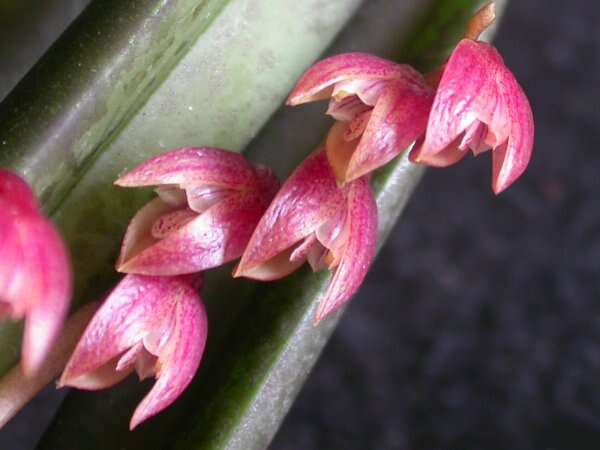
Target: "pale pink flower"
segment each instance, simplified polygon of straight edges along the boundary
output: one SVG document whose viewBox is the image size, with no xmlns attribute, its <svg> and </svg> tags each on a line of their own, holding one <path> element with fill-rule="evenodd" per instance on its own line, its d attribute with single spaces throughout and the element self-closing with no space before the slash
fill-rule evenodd
<svg viewBox="0 0 600 450">
<path fill-rule="evenodd" d="M 127 230 L 116 266 L 118 271 L 150 275 L 173 275 L 197 272 L 216 267 L 239 257 L 246 245 L 255 226 L 274 195 L 279 185 L 272 172 L 264 167 L 254 167 L 239 154 L 216 148 L 184 148 L 166 153 L 151 159 L 119 178 L 115 184 L 125 187 L 157 186 L 158 197 L 146 204 L 133 218 Z"/>
<path fill-rule="evenodd" d="M 424 140 L 415 146 L 410 155 L 411 161 L 442 167 L 456 163 L 471 150 L 475 156 L 492 148 L 492 189 L 497 194 L 505 190 L 524 172 L 531 158 L 534 136 L 533 116 L 530 105 L 522 89 L 496 49 L 484 42 L 466 38 L 460 41 L 443 68 L 428 122 Z M 477 35 L 493 21 L 493 3 L 482 9 L 472 20 L 474 30 L 467 33 Z"/>
<path fill-rule="evenodd" d="M 307 261 L 314 271 L 329 268 L 334 274 L 321 301 L 316 318 L 317 322 L 349 300 L 361 284 L 374 257 L 377 237 L 377 215 L 376 206 L 367 178 L 363 177 L 347 183 L 342 188 L 338 186 L 324 151 L 320 149 L 307 158 L 286 181 L 260 221 L 233 275 L 268 281 L 286 276 Z"/>
<path fill-rule="evenodd" d="M 158 380 L 136 409 L 130 422 L 130 429 L 163 410 L 175 401 L 190 383 L 199 366 L 207 339 L 207 319 L 205 309 L 197 292 L 200 278 L 196 275 L 168 277 L 146 276 L 129 274 L 125 276 L 108 296 L 87 327 L 76 347 L 61 377 L 59 385 L 91 390 L 107 388 L 117 383 L 135 371 L 141 380 L 154 376 Z"/>
<path fill-rule="evenodd" d="M 424 133 L 433 96 L 433 92 L 421 74 L 408 65 L 402 65 L 364 53 L 348 53 L 331 57 L 316 63 L 300 79 L 288 99 L 288 105 L 296 105 L 317 100 L 330 99 L 327 113 L 338 121 L 330 132 L 325 145 L 328 158 L 337 177 L 342 182 L 354 180 L 382 166 L 405 150 Z"/>
<path fill-rule="evenodd" d="M 40 367 L 58 335 L 68 310 L 71 293 L 71 274 L 67 250 L 60 236 L 50 221 L 45 218 L 40 211 L 34 194 L 25 182 L 15 174 L 0 168 L 0 229 L 2 233 L 0 244 L 0 319 L 9 317 L 14 320 L 25 319 L 25 328 L 22 347 L 22 366 L 25 373 L 30 375 Z"/>
</svg>

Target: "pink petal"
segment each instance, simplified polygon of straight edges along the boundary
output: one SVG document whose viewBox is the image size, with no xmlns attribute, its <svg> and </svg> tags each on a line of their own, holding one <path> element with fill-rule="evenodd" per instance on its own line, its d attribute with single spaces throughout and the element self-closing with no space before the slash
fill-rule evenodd
<svg viewBox="0 0 600 450">
<path fill-rule="evenodd" d="M 443 150 L 474 122 L 480 120 L 489 126 L 496 144 L 503 142 L 508 136 L 510 125 L 510 118 L 505 98 L 501 93 L 498 84 L 498 75 L 504 72 L 505 68 L 502 58 L 494 48 L 484 43 L 463 39 L 454 50 L 443 72 L 430 114 L 424 143 L 420 153 L 426 157 Z"/>
<path fill-rule="evenodd" d="M 359 288 L 367 273 L 375 254 L 377 237 L 377 208 L 367 178 L 363 177 L 348 184 L 345 188 L 347 195 L 347 205 L 348 209 L 345 232 L 346 240 L 342 257 L 328 288 L 319 306 L 316 316 L 316 323 L 348 301 Z"/>
<path fill-rule="evenodd" d="M 367 127 L 372 115 L 373 109 L 368 110 L 370 111 L 366 111 L 357 116 L 349 123 L 347 128 L 344 134 L 344 140 L 351 141 L 360 137 L 364 132 Z"/>
<path fill-rule="evenodd" d="M 22 364 L 24 372 L 31 374 L 41 365 L 57 338 L 67 313 L 71 296 L 71 272 L 68 254 L 65 245 L 53 226 L 47 220 L 40 220 L 30 224 L 31 228 L 27 232 L 25 270 L 28 274 L 26 292 L 22 292 L 23 298 L 28 298 L 28 307 L 26 315 L 22 354 Z"/>
<path fill-rule="evenodd" d="M 0 226 L 4 234 L 0 249 L 0 301 L 14 319 L 26 318 L 22 355 L 22 364 L 25 372 L 31 374 L 37 370 L 50 350 L 65 318 L 69 303 L 71 291 L 71 276 L 67 251 L 60 237 L 51 223 L 40 215 L 35 214 L 0 216 Z"/>
<path fill-rule="evenodd" d="M 22 296 L 26 289 L 27 275 L 26 271 L 17 269 L 24 267 L 25 253 L 25 247 L 21 230 L 14 215 L 0 215 L 0 228 L 3 234 L 3 238 L 0 242 L 0 302 L 3 306 L 3 310 L 4 314 L 0 317 L 10 316 L 13 320 L 18 320 L 24 316 L 27 310 L 27 296 Z M 0 200 L 0 208 L 3 202 Z"/>
<path fill-rule="evenodd" d="M 138 213 L 132 221 L 125 238 L 122 253 L 117 264 L 117 271 L 150 275 L 176 275 L 201 271 L 221 265 L 237 258 L 241 255 L 266 207 L 262 198 L 254 192 L 240 192 L 221 201 L 213 206 L 161 240 L 156 241 L 148 237 L 148 228 L 155 217 L 155 210 L 161 207 L 152 201 Z"/>
<path fill-rule="evenodd" d="M 281 278 L 296 269 L 303 261 L 292 262 L 288 259 L 292 251 L 291 247 L 309 235 L 334 214 L 336 209 L 343 201 L 343 197 L 338 187 L 324 151 L 320 149 L 308 157 L 292 174 L 284 184 L 260 220 L 246 248 L 234 275 L 257 279 L 266 280 Z"/>
<path fill-rule="evenodd" d="M 189 222 L 197 217 L 199 214 L 188 208 L 183 208 L 166 214 L 157 219 L 152 226 L 151 231 L 152 236 L 157 239 L 163 239 L 185 226 Z"/>
<path fill-rule="evenodd" d="M 501 146 L 492 152 L 493 166 L 492 187 L 494 192 L 498 194 L 510 186 L 524 171 L 529 163 L 532 154 L 534 137 L 534 127 L 533 114 L 529 103 L 522 89 L 510 71 L 505 70 L 504 75 L 499 84 L 511 115 L 511 123 L 510 134 L 507 144 Z"/>
<path fill-rule="evenodd" d="M 328 58 L 318 62 L 305 72 L 298 82 L 287 100 L 287 105 L 294 105 L 329 98 L 333 91 L 333 84 L 353 78 L 374 79 L 401 79 L 411 82 L 420 82 L 423 78 L 417 71 L 407 65 L 402 65 L 365 53 L 347 53 Z"/>
<path fill-rule="evenodd" d="M 399 82 L 389 82 L 384 92 L 380 97 L 371 114 L 370 119 L 357 147 L 348 163 L 345 180 L 350 181 L 358 178 L 382 166 L 398 155 L 425 132 L 429 112 L 433 98 L 433 94 L 431 90 L 423 88 L 415 88 Z"/>
<path fill-rule="evenodd" d="M 38 214 L 38 204 L 35 196 L 26 182 L 17 175 L 7 170 L 0 168 L 0 200 L 3 199 L 7 202 L 2 205 L 2 214 Z"/>
<path fill-rule="evenodd" d="M 269 205 L 275 196 L 281 186 L 279 181 L 271 169 L 258 163 L 255 167 L 255 171 L 258 181 L 256 188 L 257 193 L 261 196 L 265 207 Z"/>
<path fill-rule="evenodd" d="M 206 312 L 198 296 L 192 291 L 180 296 L 175 305 L 173 313 L 175 325 L 168 341 L 158 357 L 158 363 L 160 367 L 156 383 L 148 394 L 137 407 L 130 422 L 130 429 L 134 428 L 142 422 L 155 415 L 173 403 L 191 382 L 199 366 L 206 343 L 208 326 Z"/>
<path fill-rule="evenodd" d="M 256 175 L 251 165 L 240 154 L 217 148 L 202 147 L 200 148 L 184 148 L 168 152 L 155 157 L 141 164 L 118 179 L 115 184 L 124 187 L 134 187 L 164 185 L 210 185 L 235 190 L 245 189 L 254 186 L 256 182 Z"/>
<path fill-rule="evenodd" d="M 120 372 L 116 371 L 119 357 L 128 349 L 143 341 L 148 335 L 158 333 L 166 342 L 173 331 L 172 323 L 176 304 L 184 298 L 198 298 L 196 293 L 185 277 L 151 277 L 136 275 L 126 275 L 108 296 L 87 327 L 65 369 L 59 384 L 86 389 L 99 389 L 111 386 L 127 375 L 127 371 Z"/>
</svg>

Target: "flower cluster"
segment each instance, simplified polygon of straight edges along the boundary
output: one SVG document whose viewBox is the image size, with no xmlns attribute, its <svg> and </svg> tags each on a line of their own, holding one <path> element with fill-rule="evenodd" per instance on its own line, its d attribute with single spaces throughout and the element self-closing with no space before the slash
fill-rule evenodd
<svg viewBox="0 0 600 450">
<path fill-rule="evenodd" d="M 113 385 L 135 370 L 141 379 L 155 375 L 157 382 L 135 411 L 130 423 L 131 429 L 170 405 L 189 385 L 200 363 L 207 338 L 207 316 L 198 293 L 202 272 L 240 258 L 233 275 L 267 282 L 287 276 L 307 261 L 313 271 L 328 269 L 333 274 L 316 310 L 316 323 L 346 303 L 360 286 L 375 255 L 377 239 L 377 207 L 370 185 L 371 173 L 407 150 L 412 161 L 432 166 L 447 166 L 458 162 L 471 150 L 475 156 L 492 148 L 492 188 L 496 194 L 505 190 L 523 173 L 530 159 L 533 145 L 533 122 L 531 108 L 522 90 L 494 47 L 476 39 L 493 20 L 493 4 L 477 13 L 446 63 L 438 70 L 425 76 L 411 67 L 361 53 L 340 54 L 317 63 L 302 76 L 288 98 L 289 105 L 329 99 L 327 114 L 336 119 L 322 145 L 309 155 L 281 186 L 268 168 L 252 165 L 240 155 L 218 148 L 182 148 L 153 158 L 120 177 L 115 184 L 122 187 L 155 187 L 157 196 L 136 213 L 127 229 L 115 268 L 126 274 L 90 322 L 63 373 L 60 384 L 86 389 L 99 389 Z M 47 348 L 36 343 L 50 341 L 64 315 L 69 284 L 64 249 L 51 226 L 40 214 L 27 186 L 8 173 L 0 172 L 0 223 L 8 232 L 0 257 L 0 315 L 27 316 L 24 358 L 27 367 L 34 368 Z"/>
<path fill-rule="evenodd" d="M 368 182 L 371 173 L 407 150 L 412 161 L 434 166 L 447 166 L 459 161 L 470 149 L 476 155 L 493 148 L 492 188 L 496 194 L 502 192 L 523 173 L 530 159 L 533 145 L 533 123 L 531 109 L 522 90 L 496 50 L 488 44 L 475 39 L 494 20 L 494 5 L 490 4 L 480 10 L 467 26 L 467 38 L 460 41 L 447 62 L 438 71 L 424 76 L 411 67 L 361 53 L 342 54 L 318 62 L 303 75 L 289 96 L 287 103 L 293 105 L 329 99 L 327 113 L 336 120 L 320 149 L 303 162 L 284 184 L 258 225 L 234 274 L 260 280 L 272 280 L 288 274 L 306 260 L 315 271 L 327 267 L 335 272 L 329 287 L 321 300 L 316 317 L 317 322 L 350 299 L 362 282 L 374 256 L 377 236 L 377 210 Z"/>
<path fill-rule="evenodd" d="M 201 272 L 221 265 L 240 257 L 253 231 L 279 186 L 272 172 L 264 167 L 254 167 L 240 155 L 223 149 L 202 147 L 178 149 L 153 158 L 120 177 L 114 184 L 124 187 L 154 187 L 158 196 L 140 209 L 128 225 L 116 266 L 117 270 L 127 274 L 108 296 L 84 332 L 60 380 L 60 385 L 95 390 L 111 386 L 135 371 L 141 380 L 153 376 L 158 380 L 136 410 L 130 422 L 131 429 L 169 406 L 187 387 L 199 366 L 206 342 L 208 329 L 206 313 L 198 292 L 201 284 Z"/>
</svg>

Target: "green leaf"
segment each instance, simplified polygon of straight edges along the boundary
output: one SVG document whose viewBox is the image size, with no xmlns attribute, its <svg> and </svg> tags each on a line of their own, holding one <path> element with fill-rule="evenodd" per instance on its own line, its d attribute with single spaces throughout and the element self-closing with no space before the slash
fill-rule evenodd
<svg viewBox="0 0 600 450">
<path fill-rule="evenodd" d="M 267 446 L 335 326 L 339 315 L 329 319 L 319 327 L 312 327 L 314 310 L 328 277 L 325 273 L 313 274 L 305 269 L 278 283 L 258 284 L 229 279 L 226 269 L 209 275 L 204 294 L 209 312 L 210 323 L 209 346 L 201 370 L 187 393 L 170 409 L 131 434 L 126 430 L 128 419 L 148 386 L 133 379 L 102 394 L 75 392 L 70 394 L 40 446 L 44 449 L 109 448 L 137 449 L 167 448 L 188 449 L 261 449 Z M 465 19 L 481 3 L 477 1 L 438 0 L 433 3 L 408 39 L 405 32 L 418 11 L 406 4 L 400 12 L 398 4 L 386 5 L 382 2 L 374 2 L 364 7 L 336 44 L 333 53 L 351 50 L 367 50 L 383 55 L 398 55 L 398 47 L 403 50 L 398 60 L 411 62 L 424 69 L 441 62 L 460 34 Z M 254 160 L 274 164 L 280 174 L 287 174 L 299 160 L 317 144 L 329 123 L 322 114 L 323 105 L 280 112 L 246 153 Z M 400 158 L 378 174 L 373 181 L 380 212 L 380 244 L 392 227 L 422 173 L 422 169 Z M 386 32 L 366 39 L 375 25 L 381 27 L 383 16 Z M 420 40 L 423 29 L 427 30 L 427 45 Z M 234 141 L 232 147 L 238 148 L 243 144 Z M 273 91 L 270 84 L 262 94 Z M 412 50 L 421 45 L 419 53 Z"/>
</svg>

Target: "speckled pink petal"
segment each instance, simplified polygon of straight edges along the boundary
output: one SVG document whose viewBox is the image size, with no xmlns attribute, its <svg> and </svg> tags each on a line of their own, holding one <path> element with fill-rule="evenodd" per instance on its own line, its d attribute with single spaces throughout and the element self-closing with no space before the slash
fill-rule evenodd
<svg viewBox="0 0 600 450">
<path fill-rule="evenodd" d="M 240 154 L 217 148 L 202 147 L 200 148 L 184 148 L 168 152 L 155 157 L 141 164 L 118 179 L 114 184 L 124 187 L 134 187 L 164 185 L 207 185 L 236 190 L 244 189 L 256 185 L 256 175 L 251 165 Z"/>
<path fill-rule="evenodd" d="M 534 140 L 534 122 L 531 107 L 522 89 L 512 74 L 507 69 L 500 84 L 502 93 L 510 111 L 511 121 L 510 135 L 506 144 L 495 149 L 492 153 L 493 164 L 492 185 L 493 191 L 498 194 L 508 188 L 525 170 L 531 158 Z"/>
<path fill-rule="evenodd" d="M 151 390 L 137 407 L 130 422 L 130 429 L 134 428 L 142 422 L 155 415 L 169 406 L 177 399 L 193 379 L 201 361 L 207 338 L 208 323 L 205 309 L 195 291 L 187 291 L 180 295 L 172 313 L 174 325 L 168 340 L 162 348 L 158 357 L 158 366 L 157 381 Z"/>
<path fill-rule="evenodd" d="M 371 79 L 403 79 L 409 81 L 421 82 L 422 76 L 415 70 L 407 65 L 402 65 L 365 53 L 347 53 L 328 58 L 318 62 L 305 72 L 298 82 L 287 100 L 287 105 L 295 105 L 329 98 L 333 91 L 333 84 L 354 78 Z"/>
<path fill-rule="evenodd" d="M 22 353 L 22 366 L 25 373 L 33 373 L 43 362 L 59 333 L 67 314 L 71 296 L 71 272 L 68 254 L 64 243 L 52 225 L 44 219 L 27 224 L 27 230 L 22 230 L 25 248 L 25 258 L 24 265 L 20 270 L 27 274 L 26 279 L 26 284 L 20 298 L 28 303 L 27 308 Z"/>
<path fill-rule="evenodd" d="M 172 331 L 172 316 L 175 305 L 181 296 L 198 296 L 188 282 L 182 277 L 151 277 L 136 275 L 126 275 L 108 296 L 87 327 L 76 347 L 64 371 L 59 384 L 86 389 L 99 389 L 111 386 L 129 373 L 115 374 L 118 360 L 122 354 L 139 343 L 150 333 L 166 334 L 167 339 Z"/>
<path fill-rule="evenodd" d="M 68 255 L 64 243 L 52 224 L 38 212 L 32 209 L 35 205 L 35 198 L 23 199 L 15 203 L 15 198 L 5 196 L 19 193 L 34 196 L 15 181 L 12 186 L 17 188 L 3 190 L 0 196 L 0 225 L 3 235 L 0 245 L 0 302 L 4 314 L 16 320 L 25 318 L 25 328 L 22 351 L 22 365 L 24 372 L 31 375 L 40 367 L 51 348 L 59 332 L 65 318 L 71 296 L 71 274 Z"/>
<path fill-rule="evenodd" d="M 141 343 L 145 347 L 144 351 L 154 352 L 158 358 L 157 377 L 160 378 L 164 371 L 158 369 L 165 364 L 178 364 L 180 360 L 172 361 L 172 340 L 180 341 L 183 329 L 194 339 L 198 333 L 206 333 L 206 321 L 201 322 L 198 330 L 192 330 L 188 324 L 181 325 L 181 308 L 195 310 L 202 307 L 193 282 L 187 277 L 150 277 L 138 275 L 126 275 L 109 295 L 91 320 L 76 347 L 61 377 L 59 385 L 76 387 L 82 389 L 101 389 L 111 386 L 125 377 L 132 371 L 136 358 L 142 352 Z M 204 345 L 204 340 L 194 340 L 198 347 L 193 352 L 195 366 L 199 363 L 198 350 L 201 356 Z M 169 383 L 183 383 L 178 387 L 182 390 L 188 385 L 187 377 L 182 381 L 172 374 L 167 376 Z M 159 345 L 148 345 L 148 338 Z M 193 316 L 184 320 L 196 320 Z M 187 370 L 185 363 L 181 370 Z"/>
<path fill-rule="evenodd" d="M 464 39 L 456 47 L 445 67 L 434 100 L 421 153 L 424 157 L 441 151 L 478 119 L 488 125 L 497 143 L 503 142 L 508 136 L 510 128 L 510 118 L 505 98 L 499 90 L 497 79 L 498 75 L 506 70 L 502 58 L 493 47 L 485 43 Z"/>
<path fill-rule="evenodd" d="M 365 130 L 348 164 L 345 176 L 345 181 L 356 179 L 384 165 L 405 150 L 416 140 L 424 134 L 433 97 L 432 90 L 425 88 L 417 88 L 398 82 L 389 82 L 385 90 L 379 98 L 371 114 Z"/>
<path fill-rule="evenodd" d="M 124 271 L 120 269 L 136 255 L 160 241 L 152 233 L 152 229 L 157 220 L 164 215 L 177 210 L 178 206 L 172 206 L 159 197 L 152 200 L 144 206 L 138 211 L 130 222 L 126 231 L 121 247 L 120 254 L 115 265 L 117 271 Z"/>
<path fill-rule="evenodd" d="M 240 192 L 222 200 L 162 239 L 143 246 L 151 240 L 145 237 L 142 246 L 132 246 L 132 250 L 122 253 L 117 270 L 121 272 L 151 275 L 176 275 L 197 272 L 222 265 L 239 257 L 246 246 L 255 227 L 266 208 L 262 198 L 254 192 Z M 148 232 L 141 227 L 142 221 L 136 222 L 137 216 L 129 227 L 141 226 L 134 231 L 138 236 L 147 236 Z M 128 232 L 123 245 L 136 238 Z M 146 215 L 146 208 L 155 208 L 149 203 L 138 215 Z"/>
<path fill-rule="evenodd" d="M 290 262 L 291 247 L 309 235 L 329 219 L 343 201 L 343 197 L 337 186 L 335 178 L 323 149 L 319 149 L 305 160 L 286 181 L 261 219 L 254 232 L 235 271 L 234 276 L 242 276 L 250 278 L 265 280 L 281 278 L 297 268 L 303 262 Z"/>
<path fill-rule="evenodd" d="M 320 321 L 349 300 L 359 288 L 367 273 L 371 263 L 375 255 L 377 238 L 377 208 L 367 178 L 363 177 L 350 183 L 345 186 L 347 206 L 347 214 L 344 233 L 345 239 L 342 256 L 326 292 L 321 300 L 316 315 L 316 322 Z"/>
</svg>

